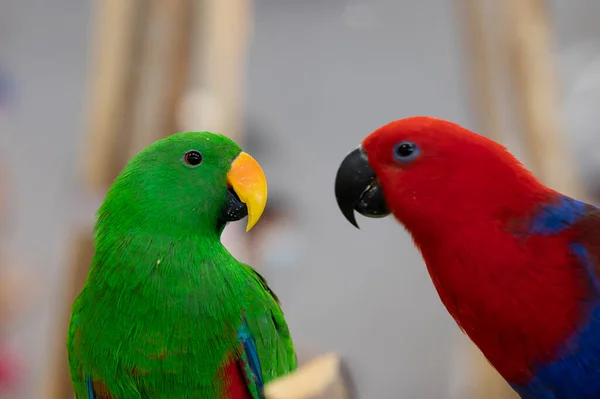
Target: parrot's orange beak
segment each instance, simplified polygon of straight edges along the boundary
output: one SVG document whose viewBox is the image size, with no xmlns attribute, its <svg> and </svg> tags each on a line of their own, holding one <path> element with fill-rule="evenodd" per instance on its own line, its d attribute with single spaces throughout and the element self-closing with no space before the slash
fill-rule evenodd
<svg viewBox="0 0 600 399">
<path fill-rule="evenodd" d="M 233 162 L 227 176 L 227 182 L 235 192 L 241 201 L 247 206 L 248 214 L 248 219 L 246 231 L 249 231 L 259 220 L 265 208 L 267 201 L 267 184 L 265 175 L 260 165 L 255 159 L 245 152 L 241 152 Z"/>
</svg>

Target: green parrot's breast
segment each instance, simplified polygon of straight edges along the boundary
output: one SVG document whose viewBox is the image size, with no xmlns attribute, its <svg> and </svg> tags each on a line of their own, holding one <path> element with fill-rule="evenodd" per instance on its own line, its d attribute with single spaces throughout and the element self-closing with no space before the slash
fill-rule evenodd
<svg viewBox="0 0 600 399">
<path fill-rule="evenodd" d="M 138 398 L 152 393 L 151 398 L 171 398 L 217 397 L 220 387 L 218 383 L 219 371 L 240 349 L 237 332 L 245 319 L 250 318 L 251 324 L 267 326 L 263 333 L 276 335 L 276 331 L 271 320 L 271 309 L 278 309 L 277 304 L 245 266 L 240 264 L 228 254 L 213 253 L 211 257 L 194 257 L 177 251 L 178 256 L 143 256 L 138 262 L 153 263 L 153 268 L 119 267 L 95 262 L 105 259 L 97 254 L 85 287 L 75 302 L 71 324 L 70 360 L 72 372 L 85 381 L 88 376 L 103 383 L 108 391 L 119 399 Z"/>
</svg>

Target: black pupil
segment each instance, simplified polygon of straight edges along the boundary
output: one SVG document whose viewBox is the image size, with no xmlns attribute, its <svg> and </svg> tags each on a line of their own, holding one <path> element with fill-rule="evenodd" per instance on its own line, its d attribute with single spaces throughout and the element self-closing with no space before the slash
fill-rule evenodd
<svg viewBox="0 0 600 399">
<path fill-rule="evenodd" d="M 185 158 L 186 162 L 190 165 L 194 166 L 199 165 L 202 161 L 202 155 L 197 151 L 191 151 L 187 153 L 186 152 Z"/>
<path fill-rule="evenodd" d="M 411 155 L 415 151 L 415 147 L 413 144 L 409 143 L 401 143 L 397 148 L 397 153 L 399 157 L 407 157 Z"/>
</svg>

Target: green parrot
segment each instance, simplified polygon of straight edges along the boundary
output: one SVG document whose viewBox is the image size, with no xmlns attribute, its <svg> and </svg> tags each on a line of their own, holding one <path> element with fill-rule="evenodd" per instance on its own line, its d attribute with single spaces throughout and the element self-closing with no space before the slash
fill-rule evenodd
<svg viewBox="0 0 600 399">
<path fill-rule="evenodd" d="M 254 399 L 263 397 L 262 385 L 297 368 L 297 361 L 291 337 L 278 300 L 265 281 L 253 268 L 236 260 L 220 242 L 220 236 L 227 222 L 236 221 L 248 216 L 247 231 L 258 221 L 266 205 L 267 187 L 265 176 L 259 164 L 233 141 L 222 135 L 206 132 L 186 132 L 172 135 L 149 146 L 134 157 L 115 180 L 98 212 L 94 233 L 95 252 L 85 285 L 73 304 L 67 343 L 69 366 L 76 399 Z"/>
</svg>

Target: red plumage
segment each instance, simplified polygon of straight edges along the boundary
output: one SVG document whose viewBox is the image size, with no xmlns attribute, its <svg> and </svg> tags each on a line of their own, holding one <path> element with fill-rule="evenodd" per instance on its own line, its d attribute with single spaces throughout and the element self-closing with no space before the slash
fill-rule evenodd
<svg viewBox="0 0 600 399">
<path fill-rule="evenodd" d="M 95 397 L 94 399 L 118 399 L 110 393 L 106 385 L 103 381 L 99 380 L 97 380 L 93 382 L 93 389 Z"/>
<path fill-rule="evenodd" d="M 253 399 L 247 385 L 245 374 L 241 360 L 236 360 L 232 357 L 224 369 L 224 380 L 226 384 L 224 399 Z"/>
<path fill-rule="evenodd" d="M 558 345 L 567 339 L 584 317 L 581 305 L 591 294 L 589 281 L 581 267 L 573 267 L 577 261 L 570 255 L 569 246 L 577 229 L 570 229 L 560 234 L 549 236 L 528 235 L 528 225 L 542 203 L 552 202 L 558 194 L 544 186 L 502 146 L 484 137 L 472 133 L 453 123 L 426 117 L 414 117 L 390 123 L 369 135 L 361 144 L 384 192 L 387 204 L 394 215 L 409 231 L 422 254 L 434 284 L 443 303 L 456 321 L 503 376 L 512 383 L 526 383 L 531 377 L 530 366 L 537 361 L 545 362 L 551 360 Z M 422 153 L 412 161 L 402 164 L 394 159 L 394 146 L 404 140 L 416 143 Z"/>
<path fill-rule="evenodd" d="M 242 361 L 230 357 L 229 361 L 222 371 L 223 373 L 223 379 L 221 380 L 225 382 L 222 399 L 253 399 L 253 398 L 248 388 Z M 99 380 L 93 382 L 94 395 L 96 399 L 114 399 L 114 397 L 108 390 L 105 384 Z"/>
</svg>

